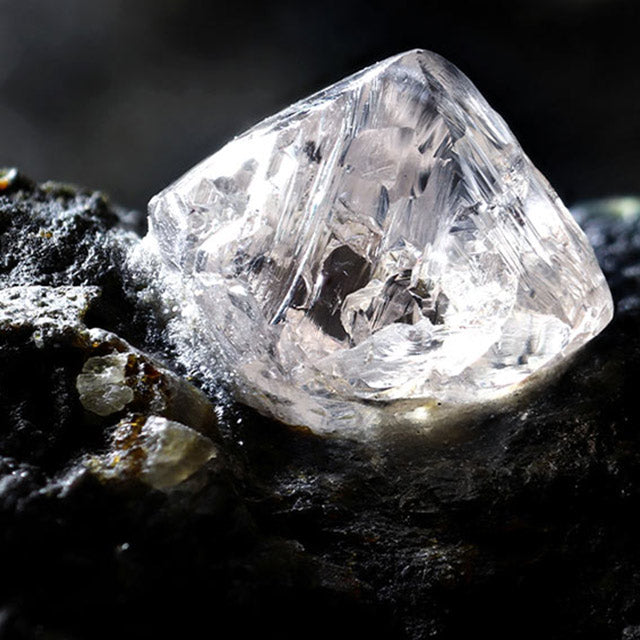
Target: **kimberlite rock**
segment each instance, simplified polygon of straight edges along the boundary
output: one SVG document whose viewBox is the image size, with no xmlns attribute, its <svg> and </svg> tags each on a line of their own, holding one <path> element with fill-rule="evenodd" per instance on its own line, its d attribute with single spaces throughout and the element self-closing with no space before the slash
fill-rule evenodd
<svg viewBox="0 0 640 640">
<path fill-rule="evenodd" d="M 37 186 L 15 172 L 0 174 L 0 638 L 31 640 L 224 636 L 239 638 L 382 638 L 386 640 L 457 639 L 479 637 L 532 640 L 619 640 L 637 637 L 640 629 L 640 437 L 636 382 L 640 373 L 640 204 L 633 200 L 582 206 L 580 216 L 611 286 L 617 310 L 611 325 L 576 354 L 563 372 L 514 401 L 420 433 L 382 429 L 380 439 L 366 441 L 316 435 L 307 429 L 289 427 L 231 403 L 206 375 L 212 367 L 186 375 L 183 341 L 175 341 L 175 311 L 156 295 L 168 275 L 126 260 L 141 240 L 129 230 L 135 217 L 121 212 L 99 194 L 53 184 Z"/>
<path fill-rule="evenodd" d="M 226 366 L 245 401 L 285 421 L 321 430 L 373 429 L 397 417 L 425 416 L 435 407 L 490 400 L 510 392 L 532 374 L 556 364 L 602 330 L 612 316 L 611 295 L 585 236 L 542 175 L 531 164 L 505 123 L 461 72 L 436 54 L 416 50 L 385 60 L 288 108 L 242 134 L 155 197 L 150 204 L 150 232 L 147 243 L 182 280 L 185 315 L 194 318 L 200 341 L 209 357 Z"/>
</svg>

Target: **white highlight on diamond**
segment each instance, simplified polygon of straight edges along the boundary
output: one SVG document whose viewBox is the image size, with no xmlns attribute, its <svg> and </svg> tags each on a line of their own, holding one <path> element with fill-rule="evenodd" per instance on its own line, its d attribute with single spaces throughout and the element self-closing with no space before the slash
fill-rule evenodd
<svg viewBox="0 0 640 640">
<path fill-rule="evenodd" d="M 201 352 L 233 373 L 237 390 L 246 402 L 289 423 L 304 424 L 321 431 L 366 427 L 374 420 L 382 423 L 402 405 L 411 416 L 427 416 L 435 404 L 461 405 L 501 397 L 530 376 L 568 356 L 603 329 L 612 317 L 611 295 L 586 238 L 550 186 L 525 155 L 506 125 L 458 68 L 433 53 L 414 50 L 383 61 L 296 104 L 239 136 L 151 200 L 148 247 L 157 250 L 167 267 L 181 277 L 188 317 L 196 313 Z"/>
</svg>

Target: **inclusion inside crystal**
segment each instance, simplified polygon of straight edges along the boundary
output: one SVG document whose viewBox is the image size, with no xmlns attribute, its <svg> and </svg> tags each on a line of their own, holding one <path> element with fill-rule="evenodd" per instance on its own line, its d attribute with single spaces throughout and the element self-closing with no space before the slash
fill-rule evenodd
<svg viewBox="0 0 640 640">
<path fill-rule="evenodd" d="M 197 312 L 202 354 L 215 354 L 235 375 L 236 385 L 247 402 L 286 421 L 326 430 L 361 423 L 364 404 L 384 406 L 393 401 L 468 403 L 499 397 L 536 371 L 565 357 L 603 329 L 613 315 L 610 293 L 587 239 L 542 175 L 534 168 L 505 124 L 462 73 L 438 55 L 417 49 L 383 61 L 265 120 L 201 163 L 150 201 L 150 244 L 156 247 L 167 266 L 182 276 L 186 302 Z"/>
</svg>

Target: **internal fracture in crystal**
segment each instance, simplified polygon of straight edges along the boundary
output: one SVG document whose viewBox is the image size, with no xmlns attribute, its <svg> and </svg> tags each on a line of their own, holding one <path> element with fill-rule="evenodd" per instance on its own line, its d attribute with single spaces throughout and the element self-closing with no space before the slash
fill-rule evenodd
<svg viewBox="0 0 640 640">
<path fill-rule="evenodd" d="M 470 403 L 500 397 L 539 370 L 557 363 L 602 330 L 612 317 L 611 295 L 587 239 L 543 176 L 535 169 L 500 116 L 493 111 L 470 81 L 455 66 L 433 53 L 416 50 L 387 59 L 296 104 L 236 138 L 151 200 L 148 246 L 157 251 L 168 268 L 182 277 L 186 305 L 197 315 L 202 351 L 234 373 L 235 386 L 245 401 L 286 421 L 326 430 L 363 424 L 377 405 L 382 413 L 396 401 L 410 401 L 416 406 Z"/>
</svg>

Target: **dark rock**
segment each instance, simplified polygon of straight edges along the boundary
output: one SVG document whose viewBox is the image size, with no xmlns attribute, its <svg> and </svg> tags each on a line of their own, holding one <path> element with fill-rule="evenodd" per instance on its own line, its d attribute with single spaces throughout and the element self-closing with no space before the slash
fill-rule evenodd
<svg viewBox="0 0 640 640">
<path fill-rule="evenodd" d="M 441 638 L 635 638 L 640 627 L 640 437 L 636 392 L 640 363 L 640 221 L 595 215 L 582 220 L 594 240 L 618 306 L 615 321 L 558 375 L 512 403 L 423 434 L 397 434 L 369 443 L 323 438 L 270 421 L 244 408 L 230 408 L 218 431 L 206 399 L 179 375 L 160 310 L 140 294 L 148 284 L 126 265 L 126 254 L 139 241 L 102 196 L 56 185 L 36 186 L 18 174 L 0 184 L 0 371 L 0 637 L 35 638 L 155 637 L 206 635 L 226 637 Z M 153 459 L 144 429 L 154 415 L 198 429 L 214 454 L 172 483 L 150 483 L 141 469 Z M 131 388 L 94 414 L 90 378 L 81 402 L 77 380 L 82 371 L 96 376 L 110 367 L 105 384 Z"/>
</svg>

